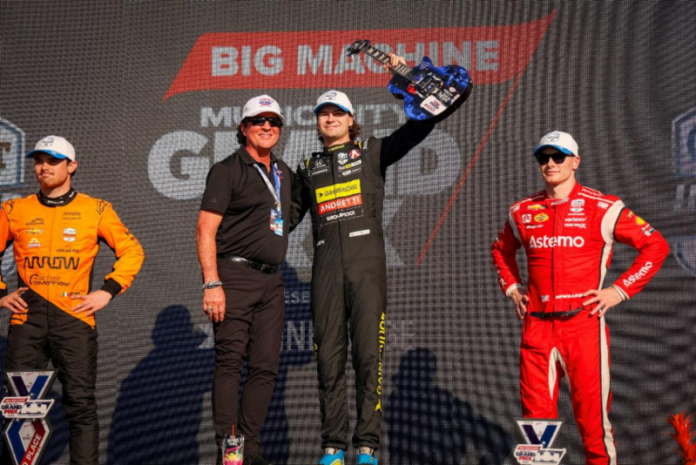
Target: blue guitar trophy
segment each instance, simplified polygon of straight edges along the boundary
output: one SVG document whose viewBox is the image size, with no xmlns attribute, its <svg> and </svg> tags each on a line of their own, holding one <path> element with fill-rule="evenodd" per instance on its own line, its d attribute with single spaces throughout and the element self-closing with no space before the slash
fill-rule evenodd
<svg viewBox="0 0 696 465">
<path fill-rule="evenodd" d="M 459 107 L 468 97 L 472 89 L 473 84 L 466 69 L 456 65 L 449 65 L 437 68 L 428 57 L 424 57 L 421 63 L 414 68 L 401 64 L 395 67 L 391 67 L 389 55 L 372 46 L 369 40 L 357 40 L 345 50 L 348 56 L 362 52 L 371 57 L 378 62 L 388 66 L 395 72 L 388 86 L 388 90 L 396 97 L 404 100 L 404 111 L 409 119 L 421 121 L 431 119 L 438 121 L 445 118 Z"/>
</svg>

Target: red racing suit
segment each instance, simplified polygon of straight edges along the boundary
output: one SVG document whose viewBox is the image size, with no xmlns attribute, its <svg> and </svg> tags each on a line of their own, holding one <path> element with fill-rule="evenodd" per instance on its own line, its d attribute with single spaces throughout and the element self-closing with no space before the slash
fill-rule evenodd
<svg viewBox="0 0 696 465">
<path fill-rule="evenodd" d="M 595 304 L 583 308 L 582 303 L 592 297 L 582 297 L 587 290 L 601 289 L 609 266 L 615 240 L 637 248 L 639 253 L 632 266 L 612 284 L 625 301 L 641 291 L 659 269 L 669 252 L 668 244 L 660 234 L 645 221 L 626 208 L 620 199 L 576 184 L 570 195 L 562 200 L 551 199 L 544 190 L 511 206 L 508 220 L 492 245 L 492 256 L 498 273 L 501 289 L 508 295 L 523 284 L 515 257 L 519 248 L 524 247 L 528 259 L 527 312 L 523 326 L 520 363 L 520 384 L 523 412 L 525 418 L 557 418 L 558 386 L 564 374 L 568 374 L 573 410 L 583 442 L 587 464 L 617 464 L 616 451 L 612 427 L 608 418 L 611 401 L 609 366 L 609 331 L 604 318 L 589 315 Z"/>
</svg>

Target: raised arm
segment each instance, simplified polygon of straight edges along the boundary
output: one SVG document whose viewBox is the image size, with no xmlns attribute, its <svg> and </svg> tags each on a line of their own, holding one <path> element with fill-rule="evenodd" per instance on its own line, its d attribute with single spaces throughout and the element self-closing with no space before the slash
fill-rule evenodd
<svg viewBox="0 0 696 465">
<path fill-rule="evenodd" d="M 387 137 L 381 139 L 380 162 L 380 168 L 383 178 L 388 167 L 402 159 L 409 151 L 419 144 L 431 133 L 435 126 L 435 123 L 427 121 L 419 121 L 407 120 L 407 122 Z"/>
</svg>

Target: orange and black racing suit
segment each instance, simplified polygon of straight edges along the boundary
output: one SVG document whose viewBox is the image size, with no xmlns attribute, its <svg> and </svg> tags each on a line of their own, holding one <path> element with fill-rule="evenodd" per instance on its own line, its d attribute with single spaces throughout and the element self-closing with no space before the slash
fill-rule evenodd
<svg viewBox="0 0 696 465">
<path fill-rule="evenodd" d="M 14 254 L 18 275 L 18 287 L 29 287 L 21 296 L 28 306 L 27 314 L 12 314 L 7 346 L 6 371 L 45 369 L 50 359 L 57 370 L 63 390 L 63 405 L 70 428 L 70 449 L 71 463 L 97 463 L 99 441 L 97 407 L 95 397 L 97 362 L 97 334 L 94 315 L 75 314 L 71 309 L 81 302 L 70 297 L 76 294 L 85 295 L 90 292 L 93 265 L 101 240 L 114 250 L 117 259 L 111 273 L 106 276 L 101 289 L 115 295 L 123 292 L 130 286 L 144 259 L 143 247 L 121 222 L 110 203 L 72 190 L 60 198 L 47 198 L 40 193 L 4 202 L 0 213 L 0 258 L 10 243 L 14 243 Z M 0 275 L 0 298 L 8 294 L 7 286 Z M 6 449 L 2 461 L 10 461 Z"/>
</svg>

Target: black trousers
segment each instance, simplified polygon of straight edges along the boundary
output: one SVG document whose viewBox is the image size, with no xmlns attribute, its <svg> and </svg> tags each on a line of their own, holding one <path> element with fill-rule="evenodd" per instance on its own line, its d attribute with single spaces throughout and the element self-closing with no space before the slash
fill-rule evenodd
<svg viewBox="0 0 696 465">
<path fill-rule="evenodd" d="M 383 260 L 342 269 L 335 265 L 329 270 L 314 269 L 312 285 L 312 310 L 319 384 L 322 448 L 332 447 L 346 450 L 349 420 L 345 375 L 349 338 L 353 365 L 356 375 L 356 395 L 357 421 L 352 440 L 354 448 L 364 446 L 378 449 L 381 429 L 382 359 L 385 340 L 386 288 L 386 273 Z"/>
<path fill-rule="evenodd" d="M 243 265 L 220 259 L 216 262 L 226 298 L 225 318 L 214 326 L 216 363 L 213 386 L 213 416 L 218 455 L 221 456 L 220 447 L 225 434 L 229 433 L 234 424 L 237 432 L 245 435 L 245 455 L 261 452 L 260 433 L 272 395 L 278 370 L 281 343 L 284 323 L 285 304 L 284 285 L 280 270 L 272 274 L 264 274 Z M 247 361 L 247 376 L 241 401 L 239 397 L 239 383 L 245 357 Z"/>
<path fill-rule="evenodd" d="M 9 327 L 5 371 L 40 370 L 46 369 L 50 360 L 57 371 L 57 376 L 62 386 L 62 403 L 69 426 L 70 465 L 94 465 L 98 464 L 99 440 L 99 428 L 95 390 L 96 384 L 98 348 L 97 339 L 97 330 L 68 314 L 51 304 L 44 301 L 36 306 L 35 301 L 44 300 L 39 298 L 34 299 L 30 291 L 23 296 L 29 305 L 29 313 L 25 323 Z M 2 464 L 12 464 L 9 453 L 5 444 L 2 459 Z"/>
</svg>

